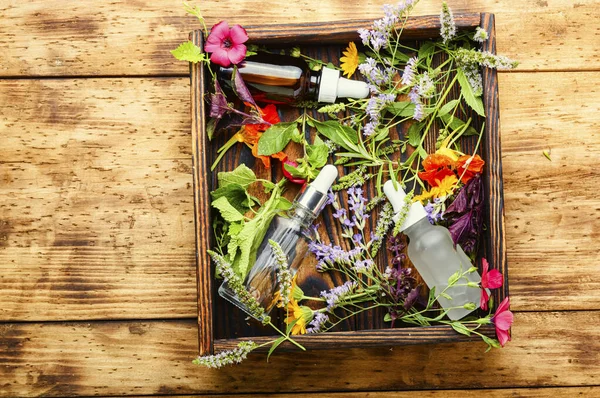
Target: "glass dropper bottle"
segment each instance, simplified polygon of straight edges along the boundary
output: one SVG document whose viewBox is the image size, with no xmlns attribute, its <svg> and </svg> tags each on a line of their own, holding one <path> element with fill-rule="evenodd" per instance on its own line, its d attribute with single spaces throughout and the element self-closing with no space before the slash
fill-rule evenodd
<svg viewBox="0 0 600 398">
<path fill-rule="evenodd" d="M 409 237 L 408 256 L 411 261 L 429 288 L 435 288 L 439 304 L 447 311 L 447 316 L 452 320 L 459 320 L 473 311 L 478 305 L 480 298 L 480 288 L 466 286 L 466 281 L 462 278 L 455 286 L 448 287 L 448 279 L 458 271 L 465 272 L 472 267 L 471 261 L 458 244 L 454 245 L 450 232 L 445 227 L 432 225 L 427 218 L 427 214 L 420 202 L 414 202 L 411 206 L 406 218 L 400 229 Z M 392 205 L 395 213 L 394 222 L 398 221 L 399 213 L 403 207 L 406 194 L 400 185 L 396 190 L 392 181 L 387 181 L 384 185 L 384 193 Z M 478 272 L 473 272 L 465 275 L 469 281 L 477 284 L 482 280 Z M 453 299 L 449 300 L 438 295 L 444 291 Z M 467 309 L 462 306 L 468 303 L 475 303 L 475 308 Z"/>
<path fill-rule="evenodd" d="M 265 310 L 266 315 L 272 310 L 275 292 L 279 289 L 277 278 L 277 263 L 268 240 L 273 240 L 279 244 L 288 259 L 288 265 L 292 275 L 296 273 L 306 255 L 313 232 L 309 227 L 322 210 L 327 199 L 327 192 L 338 176 L 337 168 L 332 165 L 325 165 L 313 182 L 305 186 L 293 202 L 292 206 L 285 215 L 274 217 L 257 252 L 256 260 L 245 281 L 245 286 Z M 219 295 L 232 303 L 252 316 L 251 312 L 242 304 L 236 295 L 228 286 L 226 281 L 218 289 Z"/>
</svg>

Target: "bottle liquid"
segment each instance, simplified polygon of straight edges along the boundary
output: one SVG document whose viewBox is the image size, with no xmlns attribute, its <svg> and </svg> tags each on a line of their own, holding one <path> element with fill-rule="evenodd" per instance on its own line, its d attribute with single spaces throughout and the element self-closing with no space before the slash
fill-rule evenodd
<svg viewBox="0 0 600 398">
<path fill-rule="evenodd" d="M 311 184 L 307 185 L 294 201 L 292 206 L 285 216 L 276 216 L 271 223 L 257 252 L 257 258 L 245 281 L 246 288 L 262 306 L 268 314 L 273 306 L 275 293 L 279 288 L 277 277 L 278 266 L 268 240 L 272 240 L 278 243 L 287 257 L 290 271 L 294 276 L 305 257 L 311 237 L 310 227 L 315 218 L 319 215 L 327 199 L 327 192 L 337 177 L 338 173 L 336 167 L 332 165 L 326 165 Z M 251 315 L 232 290 L 228 286 L 226 281 L 219 288 L 219 295 Z"/>
<path fill-rule="evenodd" d="M 430 289 L 435 287 L 436 296 L 447 288 L 449 278 L 458 271 L 465 272 L 472 266 L 471 261 L 458 244 L 455 246 L 448 229 L 441 226 L 434 226 L 428 221 L 426 212 L 420 202 L 414 202 L 411 207 L 401 229 L 409 238 L 408 251 L 408 256 L 427 285 Z M 468 303 L 474 303 L 477 308 L 480 298 L 480 289 L 467 286 L 464 277 L 455 285 L 444 291 L 453 299 L 451 301 L 443 297 L 438 298 L 439 304 L 445 309 L 451 308 L 446 315 L 452 320 L 459 320 L 473 311 L 461 307 Z M 398 212 L 403 208 L 406 194 L 401 187 L 396 190 L 392 181 L 387 181 L 384 185 L 384 192 L 393 207 L 395 214 L 394 219 L 395 223 L 399 216 Z M 482 279 L 477 271 L 465 275 L 470 282 L 479 283 Z"/>
<path fill-rule="evenodd" d="M 238 70 L 256 102 L 280 103 L 293 105 L 301 101 L 317 100 L 318 102 L 333 103 L 339 98 L 365 98 L 370 94 L 366 82 L 351 80 L 340 77 L 340 71 L 325 67 L 318 71 L 312 71 L 306 62 L 302 59 L 284 55 L 266 54 L 258 54 L 250 57 L 238 66 Z M 233 68 L 226 68 L 220 67 L 217 73 L 225 85 L 230 85 Z"/>
</svg>

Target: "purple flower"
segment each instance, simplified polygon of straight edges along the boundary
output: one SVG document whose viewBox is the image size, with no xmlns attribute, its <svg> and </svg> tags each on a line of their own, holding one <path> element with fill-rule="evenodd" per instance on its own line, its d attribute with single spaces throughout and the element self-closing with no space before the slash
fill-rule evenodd
<svg viewBox="0 0 600 398">
<path fill-rule="evenodd" d="M 325 203 L 325 205 L 333 204 L 335 200 L 335 196 L 333 192 L 330 187 L 327 194 L 327 199 Z"/>
<path fill-rule="evenodd" d="M 422 120 L 424 115 L 423 110 L 423 105 L 420 103 L 419 103 L 415 105 L 415 111 L 414 109 L 413 119 L 420 121 Z"/>
<path fill-rule="evenodd" d="M 309 334 L 314 333 L 318 333 L 322 332 L 323 328 L 328 321 L 329 319 L 327 315 L 321 312 L 316 312 L 313 319 L 310 323 L 308 328 L 307 329 L 307 333 Z"/>
<path fill-rule="evenodd" d="M 353 236 L 352 238 L 355 243 L 360 244 L 363 240 L 363 235 L 359 233 L 358 233 L 354 235 Z"/>
<path fill-rule="evenodd" d="M 372 121 L 364 125 L 363 131 L 364 137 L 365 135 L 367 137 L 373 135 L 378 124 Z"/>
<path fill-rule="evenodd" d="M 354 266 L 354 270 L 358 273 L 363 273 L 370 269 L 374 264 L 373 260 L 369 259 L 364 259 L 366 260 L 361 260 L 357 262 Z"/>
<path fill-rule="evenodd" d="M 417 59 L 417 57 L 413 57 L 411 58 L 410 58 L 405 67 L 402 77 L 401 81 L 403 85 L 407 85 L 408 86 L 412 85 L 415 79 L 415 74 Z"/>
<path fill-rule="evenodd" d="M 321 296 L 326 300 L 327 304 L 327 310 L 331 312 L 337 305 L 341 301 L 347 296 L 352 293 L 357 286 L 356 281 L 347 281 L 342 285 L 335 287 L 328 291 L 322 291 Z"/>
<path fill-rule="evenodd" d="M 363 45 L 367 45 L 369 41 L 370 32 L 366 29 L 359 29 L 358 32 L 361 39 Z"/>
<path fill-rule="evenodd" d="M 334 218 L 344 218 L 346 215 L 346 209 L 342 208 L 338 208 L 335 213 L 332 214 Z"/>
</svg>

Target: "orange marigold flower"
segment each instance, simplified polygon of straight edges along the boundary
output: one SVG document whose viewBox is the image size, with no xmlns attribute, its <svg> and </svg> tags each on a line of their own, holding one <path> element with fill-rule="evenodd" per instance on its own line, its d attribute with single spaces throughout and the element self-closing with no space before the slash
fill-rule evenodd
<svg viewBox="0 0 600 398">
<path fill-rule="evenodd" d="M 418 175 L 421 180 L 428 182 L 430 186 L 435 187 L 439 185 L 439 182 L 444 180 L 448 176 L 454 175 L 453 169 L 455 166 L 455 162 L 449 157 L 445 155 L 436 153 L 432 154 L 429 154 L 423 161 L 424 172 L 419 172 Z"/>
<path fill-rule="evenodd" d="M 462 176 L 461 181 L 466 184 L 475 174 L 481 173 L 485 164 L 485 160 L 484 162 L 479 155 L 475 154 L 474 156 L 466 155 L 460 156 L 456 163 L 457 173 L 459 177 Z"/>
</svg>

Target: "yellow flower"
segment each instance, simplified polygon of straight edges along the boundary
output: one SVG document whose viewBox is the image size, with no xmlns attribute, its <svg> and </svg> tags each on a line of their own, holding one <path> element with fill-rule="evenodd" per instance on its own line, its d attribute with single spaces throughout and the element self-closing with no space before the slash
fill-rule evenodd
<svg viewBox="0 0 600 398">
<path fill-rule="evenodd" d="M 346 76 L 349 78 L 353 75 L 356 70 L 358 66 L 359 60 L 357 48 L 354 42 L 350 42 L 348 46 L 344 52 L 342 57 L 340 58 L 341 64 L 341 68 Z"/>
<path fill-rule="evenodd" d="M 423 202 L 431 198 L 442 198 L 446 196 L 451 195 L 456 187 L 458 180 L 455 175 L 446 176 L 442 181 L 435 179 L 437 185 L 432 188 L 428 191 L 423 192 L 422 194 L 414 197 L 413 201 L 419 201 Z"/>
<path fill-rule="evenodd" d="M 284 322 L 289 325 L 293 323 L 291 335 L 306 334 L 306 326 L 312 321 L 313 315 L 313 310 L 308 307 L 299 305 L 295 298 L 291 298 L 289 303 L 287 307 L 287 317 Z"/>
<path fill-rule="evenodd" d="M 453 150 L 447 147 L 452 136 L 448 136 L 442 143 L 440 147 L 435 153 L 438 154 L 444 155 L 456 162 L 462 153 L 458 151 Z"/>
</svg>

